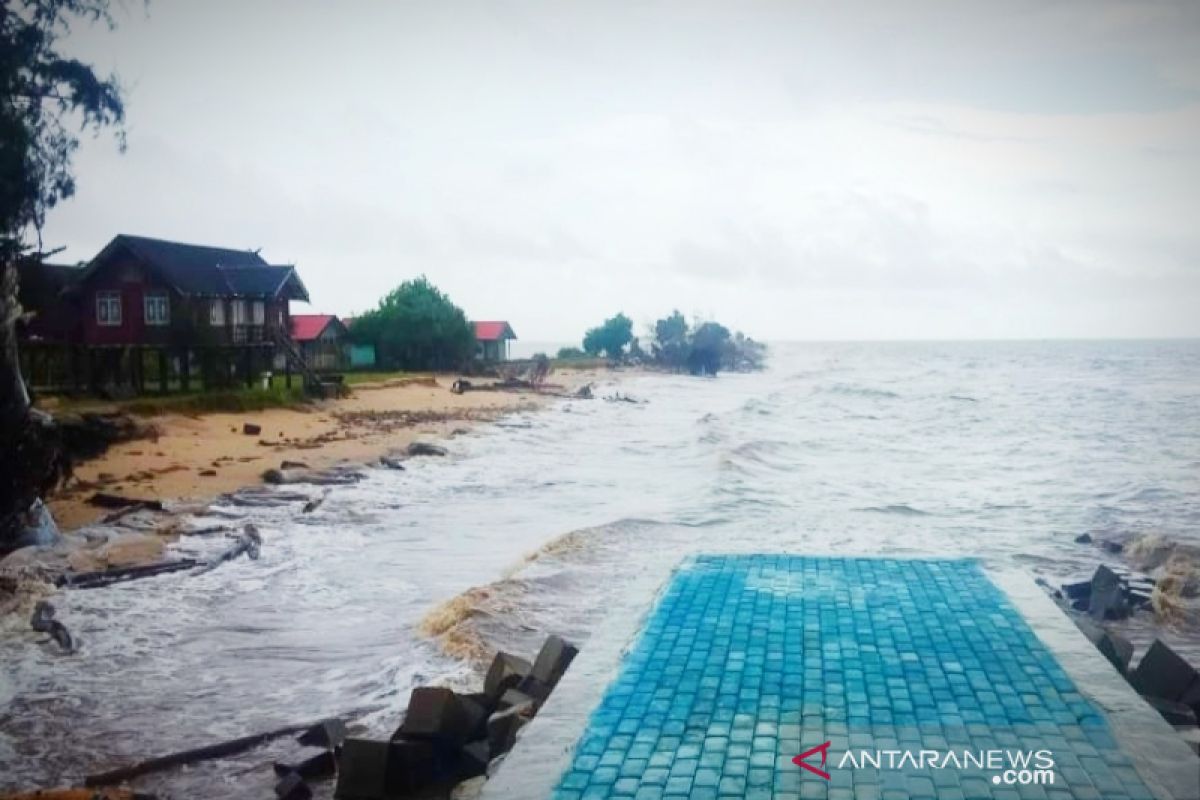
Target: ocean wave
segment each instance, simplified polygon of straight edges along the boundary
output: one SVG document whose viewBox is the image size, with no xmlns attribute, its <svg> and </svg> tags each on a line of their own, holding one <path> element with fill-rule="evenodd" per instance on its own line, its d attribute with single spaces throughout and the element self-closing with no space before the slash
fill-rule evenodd
<svg viewBox="0 0 1200 800">
<path fill-rule="evenodd" d="M 825 387 L 818 387 L 813 391 L 824 392 L 841 395 L 862 397 L 876 399 L 898 399 L 902 396 L 892 391 L 851 384 L 838 383 Z"/>
<path fill-rule="evenodd" d="M 888 514 L 908 516 L 933 516 L 932 512 L 924 511 L 905 504 L 891 504 L 883 506 L 870 506 L 855 509 L 856 511 L 874 513 Z"/>
</svg>

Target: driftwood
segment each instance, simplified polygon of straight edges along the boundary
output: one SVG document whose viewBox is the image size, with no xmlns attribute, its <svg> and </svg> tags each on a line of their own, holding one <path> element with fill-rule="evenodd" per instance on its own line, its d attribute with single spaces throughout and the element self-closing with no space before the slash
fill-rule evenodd
<svg viewBox="0 0 1200 800">
<path fill-rule="evenodd" d="M 269 731 L 149 759 L 127 766 L 88 776 L 84 781 L 86 787 L 93 787 L 117 784 L 147 774 L 200 761 L 226 757 L 251 749 L 273 739 L 307 730 L 315 723 L 309 723 L 292 725 Z"/>
<path fill-rule="evenodd" d="M 328 489 L 326 492 L 306 503 L 302 509 L 302 513 L 307 514 L 314 511 L 326 500 L 329 495 Z"/>
<path fill-rule="evenodd" d="M 48 633 L 58 643 L 65 653 L 72 653 L 75 648 L 74 642 L 65 625 L 54 618 L 56 611 L 53 605 L 46 601 L 40 601 L 36 606 L 30 621 L 31 627 L 34 631 Z"/>
<path fill-rule="evenodd" d="M 251 524 L 244 525 L 243 533 L 237 537 L 232 545 L 227 549 L 201 566 L 194 574 L 200 575 L 211 571 L 225 562 L 233 560 L 244 552 L 250 559 L 255 560 L 259 557 L 262 540 L 257 528 Z"/>
<path fill-rule="evenodd" d="M 126 509 L 130 507 L 136 507 L 160 511 L 164 510 L 161 501 L 132 498 L 101 492 L 96 492 L 86 501 L 91 505 L 103 508 L 118 509 Z"/>
<path fill-rule="evenodd" d="M 59 576 L 55 583 L 61 587 L 83 589 L 99 588 L 131 580 L 179 571 L 193 569 L 201 563 L 195 559 L 185 558 L 180 560 L 161 562 L 152 564 L 73 574 L 69 573 Z"/>
<path fill-rule="evenodd" d="M 108 524 L 115 522 L 128 515 L 144 510 L 149 510 L 162 511 L 161 503 L 155 508 L 143 502 L 139 502 L 133 504 L 105 516 L 101 519 L 101 523 Z"/>
</svg>

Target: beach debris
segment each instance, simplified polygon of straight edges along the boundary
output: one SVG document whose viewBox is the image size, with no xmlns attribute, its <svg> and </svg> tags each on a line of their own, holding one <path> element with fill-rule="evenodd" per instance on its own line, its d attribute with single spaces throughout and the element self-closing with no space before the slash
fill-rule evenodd
<svg viewBox="0 0 1200 800">
<path fill-rule="evenodd" d="M 39 601 L 35 607 L 30 623 L 31 628 L 35 631 L 49 634 L 54 641 L 58 643 L 63 652 L 68 654 L 74 652 L 75 644 L 69 632 L 63 623 L 55 619 L 56 610 L 52 604 L 47 601 Z"/>
<path fill-rule="evenodd" d="M 198 472 L 199 476 L 204 477 L 214 477 L 219 473 L 214 469 L 203 469 Z"/>
<path fill-rule="evenodd" d="M 131 498 L 109 493 L 97 492 L 86 500 L 91 505 L 102 508 L 115 509 L 125 509 L 138 506 L 138 510 L 147 509 L 158 511 L 164 511 L 162 501 Z"/>
<path fill-rule="evenodd" d="M 1093 542 L 1091 535 L 1085 532 L 1074 538 L 1074 543 L 1085 544 L 1089 544 Z"/>
<path fill-rule="evenodd" d="M 317 497 L 310 500 L 306 503 L 302 509 L 302 513 L 307 514 L 315 511 L 328 497 L 331 491 L 327 490 Z"/>
<path fill-rule="evenodd" d="M 260 557 L 262 539 L 257 527 L 249 523 L 244 526 L 242 533 L 236 537 L 233 544 L 224 551 L 197 568 L 194 574 L 198 575 L 207 573 L 224 563 L 235 559 L 244 552 L 250 560 L 256 560 Z"/>
<path fill-rule="evenodd" d="M 379 462 L 381 465 L 389 469 L 402 471 L 406 470 L 401 460 L 401 459 L 391 456 L 385 456 L 380 457 Z"/>
<path fill-rule="evenodd" d="M 329 486 L 334 485 L 351 485 L 366 477 L 361 473 L 349 468 L 342 467 L 319 471 L 314 471 L 303 469 L 284 469 L 270 468 L 262 473 L 262 480 L 266 483 L 275 485 L 296 484 L 305 484 Z"/>
<path fill-rule="evenodd" d="M 276 785 L 274 790 L 278 800 L 310 800 L 313 796 L 312 791 L 305 782 L 302 776 L 294 772 L 283 777 Z"/>
<path fill-rule="evenodd" d="M 286 726 L 268 731 L 144 760 L 131 765 L 87 776 L 84 786 L 91 787 L 106 786 L 122 783 L 147 774 L 200 761 L 227 757 L 255 748 L 268 741 L 308 729 L 313 723 Z"/>
<path fill-rule="evenodd" d="M 193 569 L 201 563 L 197 559 L 186 558 L 177 560 L 96 571 L 76 573 L 65 573 L 57 577 L 56 584 L 61 587 L 76 589 L 89 589 L 100 588 L 136 579 L 156 576 L 173 572 Z"/>
<path fill-rule="evenodd" d="M 578 399 L 593 399 L 592 383 L 586 383 L 578 388 L 571 396 Z"/>
<path fill-rule="evenodd" d="M 450 387 L 450 391 L 455 394 L 461 394 L 474 388 L 471 382 L 461 378 L 455 380 Z"/>
<path fill-rule="evenodd" d="M 425 442 L 415 441 L 408 445 L 406 451 L 409 456 L 445 456 L 449 453 L 445 448 Z"/>
<path fill-rule="evenodd" d="M 245 435 L 252 435 L 256 436 L 261 434 L 262 429 L 261 425 L 250 423 L 244 423 L 242 427 L 242 433 Z"/>
<path fill-rule="evenodd" d="M 629 395 L 620 393 L 619 392 L 604 397 L 603 399 L 609 402 L 621 402 L 633 404 L 645 404 L 646 401 L 635 398 Z"/>
<path fill-rule="evenodd" d="M 301 492 L 272 490 L 266 487 L 248 487 L 237 492 L 222 496 L 222 500 L 236 506 L 255 508 L 271 508 L 284 506 L 296 502 L 307 502 L 311 499 L 310 495 Z"/>
<path fill-rule="evenodd" d="M 310 469 L 309 465 L 304 462 L 288 460 L 282 460 L 279 469 L 284 470 L 290 470 L 301 469 L 305 470 Z"/>
</svg>

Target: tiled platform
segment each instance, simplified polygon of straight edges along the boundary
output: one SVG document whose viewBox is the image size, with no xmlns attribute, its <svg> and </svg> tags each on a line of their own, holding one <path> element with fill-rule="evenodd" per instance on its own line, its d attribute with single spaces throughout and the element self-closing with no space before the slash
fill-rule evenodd
<svg viewBox="0 0 1200 800">
<path fill-rule="evenodd" d="M 677 570 L 581 733 L 551 794 L 556 800 L 702 798 L 800 798 L 857 800 L 1090 800 L 1142 800 L 1170 795 L 1146 782 L 1145 758 L 1137 765 L 1091 696 L 1084 694 L 1006 596 L 973 561 L 855 559 L 756 555 L 698 557 Z M 1054 784 L 997 784 L 999 769 L 838 766 L 846 751 L 923 751 L 1051 751 Z M 825 779 L 792 763 L 794 755 L 831 741 Z M 530 736 L 555 739 L 571 729 L 549 708 L 530 729 Z M 820 767 L 819 755 L 807 762 Z"/>
</svg>

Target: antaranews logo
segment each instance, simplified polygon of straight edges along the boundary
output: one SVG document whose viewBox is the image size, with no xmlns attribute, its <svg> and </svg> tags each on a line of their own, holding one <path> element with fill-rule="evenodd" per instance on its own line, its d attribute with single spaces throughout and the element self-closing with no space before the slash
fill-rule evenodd
<svg viewBox="0 0 1200 800">
<path fill-rule="evenodd" d="M 1048 750 L 1027 751 L 1023 750 L 859 750 L 846 750 L 835 768 L 872 769 L 952 769 L 991 772 L 991 783 L 1007 785 L 1053 785 L 1055 781 L 1055 763 L 1052 752 Z M 826 767 L 832 742 L 827 741 L 792 758 L 794 764 L 828 781 L 832 778 Z M 820 755 L 820 768 L 809 761 Z"/>
</svg>

